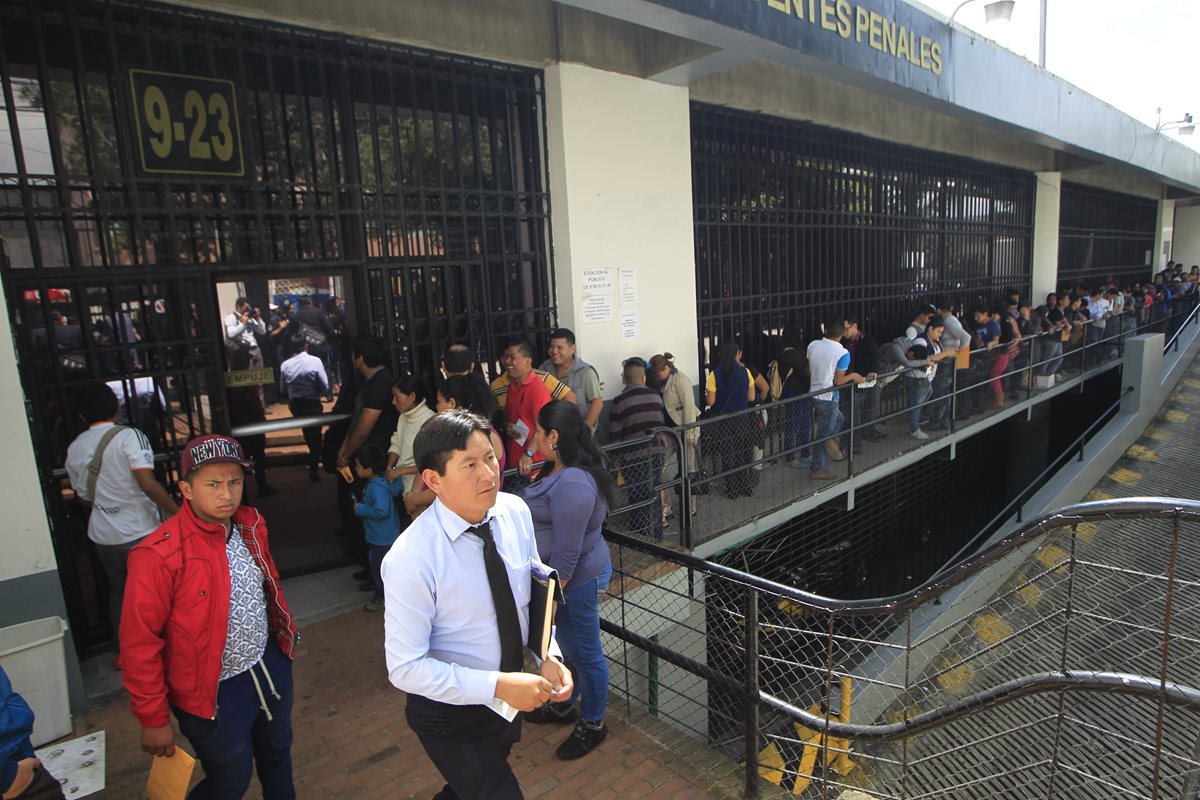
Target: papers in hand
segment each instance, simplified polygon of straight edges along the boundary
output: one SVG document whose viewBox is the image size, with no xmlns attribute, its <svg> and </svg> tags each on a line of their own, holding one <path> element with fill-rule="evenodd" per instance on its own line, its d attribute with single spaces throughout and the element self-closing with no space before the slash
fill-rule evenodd
<svg viewBox="0 0 1200 800">
<path fill-rule="evenodd" d="M 520 712 L 505 701 L 498 698 L 494 698 L 486 705 L 507 721 L 511 722 L 516 716 Z"/>
<path fill-rule="evenodd" d="M 857 384 L 856 387 L 858 389 L 867 389 L 874 388 L 877 384 L 877 379 L 869 379 Z"/>
<path fill-rule="evenodd" d="M 177 746 L 172 757 L 154 757 L 147 785 L 147 800 L 185 800 L 195 763 L 195 759 L 181 748 Z"/>
<path fill-rule="evenodd" d="M 530 429 L 524 421 L 519 419 L 508 427 L 513 440 L 519 443 L 524 447 L 530 434 Z"/>
</svg>

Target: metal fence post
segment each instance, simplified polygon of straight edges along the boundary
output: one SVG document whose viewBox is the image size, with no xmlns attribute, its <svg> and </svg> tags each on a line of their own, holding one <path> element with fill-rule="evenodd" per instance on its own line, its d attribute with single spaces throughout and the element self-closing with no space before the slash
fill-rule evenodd
<svg viewBox="0 0 1200 800">
<path fill-rule="evenodd" d="M 846 384 L 849 388 L 850 396 L 849 409 L 850 407 L 848 447 L 849 451 L 846 455 L 847 461 L 848 477 L 853 477 L 854 473 L 855 426 L 855 420 L 856 416 L 855 409 L 858 400 L 857 389 L 858 384 L 852 383 Z"/>
<path fill-rule="evenodd" d="M 754 798 L 759 796 L 758 762 L 759 740 L 759 706 L 758 699 L 759 689 L 758 644 L 758 593 L 753 587 L 747 586 L 744 607 L 745 693 L 745 757 L 746 763 L 745 786 L 745 797 Z"/>
<path fill-rule="evenodd" d="M 957 357 L 954 362 L 950 365 L 953 371 L 952 376 L 951 404 L 950 413 L 949 431 L 953 434 L 956 430 L 958 399 L 958 374 L 960 370 L 957 367 Z"/>
</svg>

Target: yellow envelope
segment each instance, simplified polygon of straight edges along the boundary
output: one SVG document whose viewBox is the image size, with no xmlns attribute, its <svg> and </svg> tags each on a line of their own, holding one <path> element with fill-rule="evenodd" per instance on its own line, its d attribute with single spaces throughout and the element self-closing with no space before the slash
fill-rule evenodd
<svg viewBox="0 0 1200 800">
<path fill-rule="evenodd" d="M 172 757 L 154 757 L 147 785 L 148 800 L 184 800 L 186 796 L 196 760 L 181 748 L 177 746 Z"/>
</svg>

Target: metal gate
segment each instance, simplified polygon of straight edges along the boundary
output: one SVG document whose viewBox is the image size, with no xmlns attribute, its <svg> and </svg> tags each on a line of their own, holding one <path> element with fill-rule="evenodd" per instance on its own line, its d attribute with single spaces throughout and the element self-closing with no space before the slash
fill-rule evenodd
<svg viewBox="0 0 1200 800">
<path fill-rule="evenodd" d="M 446 343 L 469 342 L 484 362 L 494 361 L 508 336 L 542 337 L 554 324 L 540 71 L 146 2 L 70 0 L 0 0 L 0 126 L 0 234 L 4 239 L 3 280 L 43 483 L 73 624 L 82 651 L 106 636 L 102 605 L 83 535 L 55 474 L 77 429 L 72 408 L 73 388 L 106 380 L 127 402 L 136 377 L 161 397 L 160 412 L 140 422 L 169 457 L 192 435 L 227 428 L 220 383 L 226 360 L 215 283 L 347 273 L 360 305 L 350 309 L 352 331 L 386 336 L 397 369 L 428 373 Z"/>
<path fill-rule="evenodd" d="M 1034 182 L 1033 175 L 975 161 L 897 145 L 825 127 L 700 104 L 692 104 L 692 144 L 698 302 L 702 361 L 719 337 L 741 335 L 749 359 L 761 367 L 775 354 L 771 337 L 790 322 L 801 322 L 810 333 L 829 314 L 853 313 L 881 343 L 900 334 L 919 304 L 942 294 L 961 305 L 997 301 L 1005 288 L 1019 289 L 1026 298 L 1030 287 Z"/>
<path fill-rule="evenodd" d="M 1063 182 L 1061 195 L 1058 273 L 1060 288 L 1073 287 L 1080 283 L 1089 288 L 1096 282 L 1112 274 L 1123 286 L 1131 281 L 1146 281 L 1150 279 L 1158 204 L 1151 200 Z"/>
</svg>

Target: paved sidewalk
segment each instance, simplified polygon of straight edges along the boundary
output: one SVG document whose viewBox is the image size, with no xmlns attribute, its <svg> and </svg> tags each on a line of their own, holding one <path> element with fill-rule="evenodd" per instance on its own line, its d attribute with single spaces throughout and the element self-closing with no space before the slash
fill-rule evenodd
<svg viewBox="0 0 1200 800">
<path fill-rule="evenodd" d="M 404 721 L 404 695 L 389 684 L 384 667 L 381 615 L 353 611 L 306 626 L 295 669 L 294 760 L 298 796 L 307 800 L 323 798 L 431 798 L 443 783 Z M 625 704 L 614 697 L 608 720 L 611 732 L 606 742 L 586 758 L 571 763 L 555 759 L 554 749 L 569 732 L 568 727 L 524 725 L 524 739 L 515 747 L 511 761 L 528 798 L 662 798 L 731 800 L 740 796 L 742 774 L 733 763 L 694 742 L 659 729 L 653 719 L 636 728 L 623 716 Z M 97 729 L 107 730 L 107 799 L 143 798 L 150 761 L 139 749 L 140 729 L 129 713 L 127 697 L 123 691 L 95 704 L 77 719 L 75 736 Z M 247 797 L 261 797 L 256 782 Z M 653 739 L 648 730 L 659 730 L 661 735 Z"/>
</svg>

